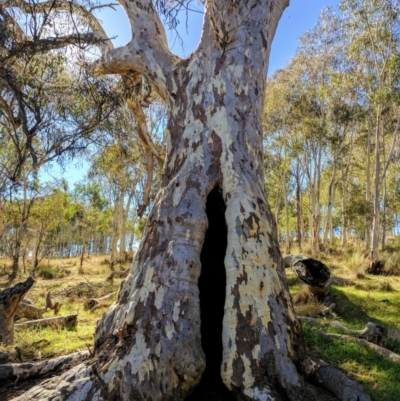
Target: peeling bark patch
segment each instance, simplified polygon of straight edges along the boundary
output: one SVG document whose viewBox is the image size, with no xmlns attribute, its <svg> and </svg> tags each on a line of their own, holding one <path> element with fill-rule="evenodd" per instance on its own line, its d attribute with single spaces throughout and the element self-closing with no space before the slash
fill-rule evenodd
<svg viewBox="0 0 400 401">
<path fill-rule="evenodd" d="M 262 235 L 260 232 L 260 219 L 255 212 L 251 212 L 249 217 L 246 219 L 244 219 L 243 230 L 244 235 L 248 238 L 255 238 L 258 243 L 262 243 L 260 236 Z"/>
</svg>

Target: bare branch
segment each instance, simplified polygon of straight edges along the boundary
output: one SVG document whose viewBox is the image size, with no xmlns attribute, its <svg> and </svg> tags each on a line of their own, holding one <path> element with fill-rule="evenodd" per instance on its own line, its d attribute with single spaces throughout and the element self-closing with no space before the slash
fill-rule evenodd
<svg viewBox="0 0 400 401">
<path fill-rule="evenodd" d="M 31 40 L 28 39 L 17 46 L 8 53 L 7 59 L 16 58 L 20 57 L 23 54 L 34 54 L 43 53 L 52 50 L 60 49 L 72 45 L 84 45 L 93 44 L 100 47 L 104 45 L 104 39 L 95 32 L 82 34 L 80 33 L 57 37 Z"/>
<path fill-rule="evenodd" d="M 51 13 L 49 12 L 64 11 L 73 14 L 79 15 L 83 20 L 83 22 L 87 23 L 93 31 L 92 34 L 101 39 L 102 46 L 100 46 L 103 54 L 114 48 L 112 43 L 106 34 L 103 28 L 97 19 L 92 13 L 91 11 L 80 5 L 72 1 L 54 0 L 45 1 L 43 2 L 33 3 L 21 0 L 4 0 L 2 3 L 2 7 L 17 7 L 27 14 Z"/>
</svg>

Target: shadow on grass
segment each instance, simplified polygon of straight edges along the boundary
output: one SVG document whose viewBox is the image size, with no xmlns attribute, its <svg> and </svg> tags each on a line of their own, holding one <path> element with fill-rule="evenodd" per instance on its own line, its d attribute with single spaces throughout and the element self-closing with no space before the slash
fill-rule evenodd
<svg viewBox="0 0 400 401">
<path fill-rule="evenodd" d="M 375 401 L 398 401 L 400 392 L 400 364 L 391 361 L 380 356 L 372 350 L 364 347 L 356 343 L 341 342 L 340 340 L 329 340 L 322 337 L 308 325 L 304 325 L 303 329 L 308 343 L 314 353 L 329 363 L 342 369 L 349 373 L 358 381 L 362 383 Z"/>
<path fill-rule="evenodd" d="M 385 322 L 381 320 L 373 318 L 366 312 L 365 305 L 360 298 L 356 296 L 352 296 L 350 300 L 349 296 L 344 291 L 337 287 L 331 286 L 330 291 L 332 298 L 336 305 L 334 312 L 339 315 L 340 318 L 350 322 L 359 324 L 360 323 L 366 324 L 367 322 L 371 321 L 385 326 Z"/>
</svg>

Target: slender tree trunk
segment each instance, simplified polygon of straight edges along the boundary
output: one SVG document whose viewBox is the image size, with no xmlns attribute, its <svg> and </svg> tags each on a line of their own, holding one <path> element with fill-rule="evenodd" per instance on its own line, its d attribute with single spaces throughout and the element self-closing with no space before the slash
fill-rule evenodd
<svg viewBox="0 0 400 401">
<path fill-rule="evenodd" d="M 110 251 L 110 269 L 114 271 L 114 267 L 118 260 L 118 256 L 117 243 L 120 236 L 120 227 L 119 222 L 120 224 L 119 213 L 120 200 L 121 196 L 119 192 L 115 201 L 112 222 L 112 233 Z"/>
<path fill-rule="evenodd" d="M 135 231 L 136 217 L 135 217 L 132 222 L 132 229 L 130 233 L 129 240 L 128 248 L 128 252 L 133 252 L 133 245 L 135 238 Z"/>
<path fill-rule="evenodd" d="M 279 222 L 279 216 L 281 208 L 281 197 L 279 197 L 276 204 L 275 204 L 273 216 L 274 216 L 274 221 L 276 226 L 278 242 L 280 237 Z"/>
<path fill-rule="evenodd" d="M 10 276 L 10 281 L 13 281 L 17 276 L 19 268 L 19 262 L 21 250 L 22 241 L 26 231 L 26 227 L 28 215 L 27 196 L 27 179 L 24 175 L 23 186 L 23 201 L 21 215 L 21 219 L 19 227 L 17 229 L 15 244 L 13 253 L 12 262 L 13 260 L 12 267 L 12 272 Z"/>
<path fill-rule="evenodd" d="M 3 235 L 4 227 L 4 213 L 5 199 L 3 195 L 1 193 L 0 196 L 0 241 Z"/>
<path fill-rule="evenodd" d="M 346 207 L 347 203 L 346 194 L 346 178 L 343 166 L 342 164 L 342 177 L 341 181 L 342 187 L 342 212 L 341 221 L 342 219 L 341 246 L 343 247 L 347 242 L 347 224 Z"/>
<path fill-rule="evenodd" d="M 371 221 L 370 214 L 371 192 L 371 129 L 372 131 L 371 123 L 369 118 L 368 124 L 367 147 L 367 152 L 366 175 L 366 197 L 365 195 L 366 203 L 366 207 L 367 207 L 365 215 L 365 246 L 367 250 L 370 249 L 371 243 Z"/>
<path fill-rule="evenodd" d="M 378 107 L 376 124 L 375 139 L 375 165 L 374 172 L 375 176 L 374 179 L 374 196 L 373 203 L 374 209 L 371 238 L 372 237 L 371 243 L 370 254 L 370 272 L 374 274 L 380 272 L 381 264 L 379 258 L 379 240 L 380 218 L 380 135 L 381 111 L 379 105 Z"/>
<path fill-rule="evenodd" d="M 319 234 L 320 226 L 320 213 L 319 196 L 314 185 L 315 184 L 311 184 L 310 197 L 310 204 L 311 210 L 310 219 L 311 225 L 310 229 L 311 237 L 310 239 L 311 243 L 312 255 L 318 255 L 320 248 Z"/>
<path fill-rule="evenodd" d="M 284 202 L 285 214 L 285 251 L 286 253 L 290 253 L 291 241 L 290 235 L 289 214 L 289 204 L 287 190 L 285 176 L 285 174 L 282 174 L 281 180 L 282 185 Z"/>
<path fill-rule="evenodd" d="M 383 180 L 383 188 L 382 205 L 383 209 L 382 212 L 383 216 L 382 223 L 382 231 L 381 246 L 382 250 L 384 250 L 386 241 L 386 210 L 387 196 L 386 177 Z"/>
<path fill-rule="evenodd" d="M 296 172 L 296 192 L 297 214 L 297 237 L 298 245 L 300 250 L 302 249 L 303 233 L 303 218 L 302 201 L 302 197 L 300 177 L 300 168 L 299 161 L 297 161 Z"/>
<path fill-rule="evenodd" d="M 124 209 L 123 201 L 122 199 L 121 211 L 121 215 L 120 213 L 121 219 L 120 226 L 121 228 L 120 243 L 120 254 L 119 258 L 121 262 L 126 262 L 127 258 L 126 235 L 126 227 L 128 215 L 131 203 L 133 197 L 133 193 L 130 193 L 127 201 L 126 206 Z"/>
<path fill-rule="evenodd" d="M 326 223 L 323 236 L 323 242 L 325 245 L 328 241 L 329 236 L 329 242 L 332 247 L 333 233 L 332 215 L 332 211 L 334 204 L 335 199 L 336 177 L 336 167 L 334 167 L 333 170 L 329 186 L 328 193 L 328 206 L 326 216 Z"/>
</svg>

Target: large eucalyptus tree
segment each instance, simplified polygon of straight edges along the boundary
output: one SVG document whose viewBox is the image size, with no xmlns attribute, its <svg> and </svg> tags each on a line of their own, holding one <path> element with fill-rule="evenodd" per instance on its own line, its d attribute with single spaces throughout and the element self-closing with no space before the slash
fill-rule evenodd
<svg viewBox="0 0 400 401">
<path fill-rule="evenodd" d="M 170 52 L 159 13 L 184 2 L 165 0 L 118 0 L 128 15 L 132 28 L 132 40 L 124 47 L 108 51 L 96 65 L 97 74 L 143 75 L 169 107 L 170 114 L 166 132 L 167 146 L 161 188 L 156 199 L 130 273 L 121 286 L 118 299 L 103 316 L 96 329 L 92 362 L 79 365 L 59 378 L 48 380 L 19 398 L 25 400 L 152 400 L 177 401 L 186 399 L 204 377 L 221 379 L 236 400 L 320 400 L 322 396 L 304 380 L 312 378 L 327 386 L 342 400 L 370 400 L 361 388 L 342 373 L 317 360 L 312 360 L 307 352 L 288 292 L 272 214 L 269 209 L 264 188 L 261 115 L 269 53 L 277 24 L 288 0 L 206 0 L 204 6 L 204 23 L 200 44 L 188 59 L 181 59 Z"/>
</svg>

